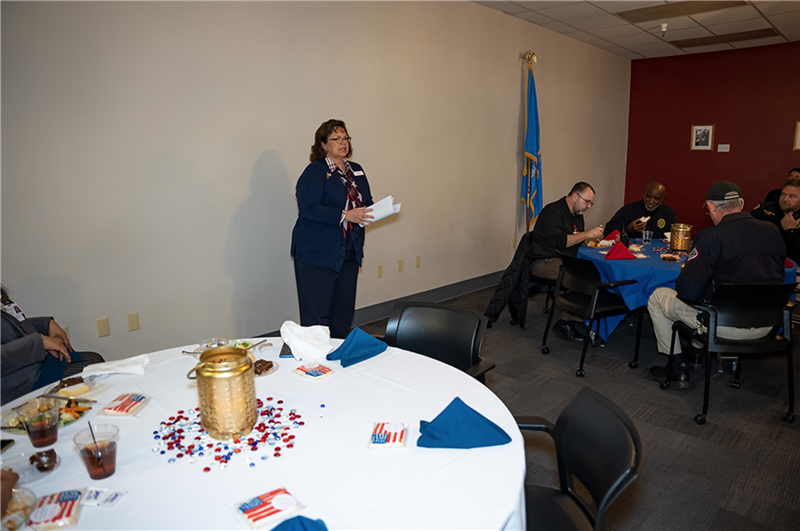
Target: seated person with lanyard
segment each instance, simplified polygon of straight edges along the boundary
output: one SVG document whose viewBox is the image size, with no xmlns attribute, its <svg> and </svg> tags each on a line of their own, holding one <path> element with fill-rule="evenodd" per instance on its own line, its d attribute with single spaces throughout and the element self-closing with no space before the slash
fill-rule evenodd
<svg viewBox="0 0 800 531">
<path fill-rule="evenodd" d="M 654 328 L 659 354 L 669 355 L 673 323 L 679 320 L 701 333 L 700 313 L 683 300 L 709 303 L 716 287 L 722 284 L 782 284 L 784 280 L 785 247 L 778 231 L 773 225 L 756 219 L 742 209 L 744 204 L 739 187 L 732 182 L 720 181 L 709 188 L 706 199 L 706 208 L 715 226 L 700 231 L 676 282 L 676 289 L 662 287 L 655 290 L 648 300 L 648 308 Z M 688 368 L 702 363 L 702 358 L 696 348 L 686 354 L 682 353 L 680 344 L 675 343 L 676 363 L 670 376 L 673 389 L 690 389 Z M 772 328 L 746 328 L 718 327 L 718 336 L 729 339 L 755 339 L 764 337 Z M 666 367 L 653 366 L 650 370 L 651 376 L 658 381 L 665 381 Z"/>
<path fill-rule="evenodd" d="M 537 258 L 530 269 L 533 274 L 542 278 L 556 279 L 562 262 L 557 256 L 557 251 L 576 257 L 579 246 L 587 239 L 599 239 L 602 235 L 602 228 L 598 226 L 585 232 L 583 214 L 593 206 L 595 191 L 589 183 L 578 182 L 572 188 L 568 195 L 545 206 L 535 222 L 532 240 L 531 251 Z M 553 329 L 569 340 L 583 341 L 585 328 L 582 318 L 565 312 Z"/>
<path fill-rule="evenodd" d="M 782 188 L 778 188 L 770 191 L 767 195 L 762 203 L 755 208 L 757 208 L 767 203 L 779 202 L 782 191 Z M 800 180 L 800 168 L 794 168 L 789 171 L 788 176 L 788 180 Z"/>
<path fill-rule="evenodd" d="M 800 177 L 787 180 L 782 189 L 777 202 L 763 203 L 754 209 L 751 214 L 754 218 L 772 223 L 778 228 L 786 246 L 787 257 L 796 263 L 800 262 L 800 235 L 799 231 L 800 223 Z"/>
<path fill-rule="evenodd" d="M 646 187 L 643 200 L 628 203 L 619 209 L 607 224 L 604 231 L 604 237 L 616 230 L 622 233 L 627 233 L 630 238 L 641 238 L 644 230 L 652 231 L 654 239 L 662 239 L 666 233 L 670 232 L 672 224 L 677 222 L 676 214 L 671 208 L 663 204 L 663 199 L 665 195 L 665 186 L 658 182 L 651 182 Z"/>
<path fill-rule="evenodd" d="M 27 318 L 18 305 L 11 300 L 4 285 L 2 291 L 2 356 L 0 365 L 2 394 L 0 402 L 5 404 L 33 390 L 81 372 L 86 365 L 104 362 L 103 357 L 93 352 L 74 352 L 65 331 L 50 317 L 41 317 Z"/>
</svg>

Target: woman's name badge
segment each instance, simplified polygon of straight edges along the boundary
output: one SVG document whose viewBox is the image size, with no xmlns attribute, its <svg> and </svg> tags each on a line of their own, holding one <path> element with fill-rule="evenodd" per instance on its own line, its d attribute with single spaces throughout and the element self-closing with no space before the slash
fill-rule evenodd
<svg viewBox="0 0 800 531">
<path fill-rule="evenodd" d="M 363 176 L 364 174 L 364 172 L 359 170 L 360 171 L 354 171 L 353 174 L 355 176 Z"/>
</svg>

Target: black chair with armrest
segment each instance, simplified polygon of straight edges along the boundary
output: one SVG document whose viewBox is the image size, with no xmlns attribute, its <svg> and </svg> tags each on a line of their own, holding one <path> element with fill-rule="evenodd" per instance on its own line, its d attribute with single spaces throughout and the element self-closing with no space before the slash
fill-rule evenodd
<svg viewBox="0 0 800 531">
<path fill-rule="evenodd" d="M 757 358 L 765 354 L 782 354 L 788 357 L 788 384 L 789 404 L 788 411 L 782 416 L 783 420 L 790 423 L 794 421 L 793 351 L 791 328 L 792 307 L 788 305 L 789 298 L 794 291 L 796 283 L 771 285 L 739 285 L 723 284 L 715 291 L 709 304 L 702 304 L 682 299 L 687 304 L 707 314 L 707 330 L 700 334 L 693 328 L 680 321 L 674 323 L 666 374 L 672 374 L 675 340 L 677 334 L 699 341 L 705 349 L 705 368 L 704 399 L 702 412 L 694 417 L 698 424 L 705 424 L 708 411 L 710 379 L 711 372 L 710 363 L 711 354 L 716 354 L 719 361 L 736 361 L 736 366 L 733 387 L 738 389 L 742 357 Z M 743 328 L 773 327 L 764 338 L 746 340 L 725 339 L 718 336 L 719 326 Z M 667 389 L 670 385 L 668 380 L 659 384 L 662 389 Z M 777 335 L 782 328 L 782 335 Z"/>
<path fill-rule="evenodd" d="M 487 318 L 473 311 L 435 303 L 417 302 L 396 302 L 387 323 L 384 337 L 380 338 L 389 345 L 421 354 L 458 368 L 485 384 L 485 373 L 495 367 L 495 362 L 480 359 L 480 351 Z"/>
<path fill-rule="evenodd" d="M 610 291 L 617 287 L 637 283 L 637 280 L 627 280 L 603 282 L 596 266 L 591 261 L 570 256 L 559 252 L 562 263 L 555 289 L 555 297 L 552 303 L 543 337 L 542 353 L 547 354 L 551 351 L 547 346 L 547 338 L 553 316 L 555 305 L 572 314 L 580 316 L 589 321 L 588 327 L 590 336 L 593 335 L 592 327 L 597 319 L 613 315 L 626 314 L 631 312 L 621 296 Z M 637 332 L 634 359 L 628 364 L 632 368 L 638 367 L 638 362 L 642 320 L 642 307 L 634 310 L 637 320 Z M 585 374 L 584 364 L 590 337 L 585 339 L 579 367 L 575 375 L 582 378 Z"/>
<path fill-rule="evenodd" d="M 642 457 L 641 442 L 637 429 L 628 416 L 610 400 L 585 387 L 572 399 L 559 416 L 554 425 L 542 417 L 515 416 L 520 430 L 544 431 L 552 438 L 555 445 L 559 476 L 560 490 L 526 485 L 527 530 L 552 530 L 605 529 L 607 512 L 612 503 L 637 477 Z M 587 500 L 576 490 L 573 478 L 577 479 L 589 494 L 592 501 Z"/>
</svg>

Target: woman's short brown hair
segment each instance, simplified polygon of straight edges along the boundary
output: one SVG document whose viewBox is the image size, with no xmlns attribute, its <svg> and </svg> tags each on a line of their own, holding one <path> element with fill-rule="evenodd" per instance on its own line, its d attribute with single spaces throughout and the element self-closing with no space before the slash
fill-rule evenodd
<svg viewBox="0 0 800 531">
<path fill-rule="evenodd" d="M 327 156 L 322 144 L 327 142 L 328 137 L 336 129 L 343 129 L 348 136 L 346 125 L 342 120 L 331 119 L 319 125 L 321 126 L 316 130 L 314 143 L 311 148 L 310 161 L 312 162 L 323 159 Z M 350 158 L 353 152 L 352 143 L 350 143 L 346 158 Z"/>
</svg>

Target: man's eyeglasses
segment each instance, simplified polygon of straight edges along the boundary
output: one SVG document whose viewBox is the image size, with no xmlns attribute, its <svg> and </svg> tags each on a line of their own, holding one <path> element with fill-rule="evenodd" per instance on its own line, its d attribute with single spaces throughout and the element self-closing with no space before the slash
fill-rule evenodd
<svg viewBox="0 0 800 531">
<path fill-rule="evenodd" d="M 345 136 L 347 137 L 337 137 L 328 139 L 328 142 L 333 142 L 339 144 L 343 142 L 350 142 L 352 138 L 349 136 Z"/>
<path fill-rule="evenodd" d="M 590 201 L 584 198 L 579 194 L 576 191 L 576 195 L 584 201 L 588 207 L 592 207 L 594 205 L 593 201 Z"/>
</svg>

